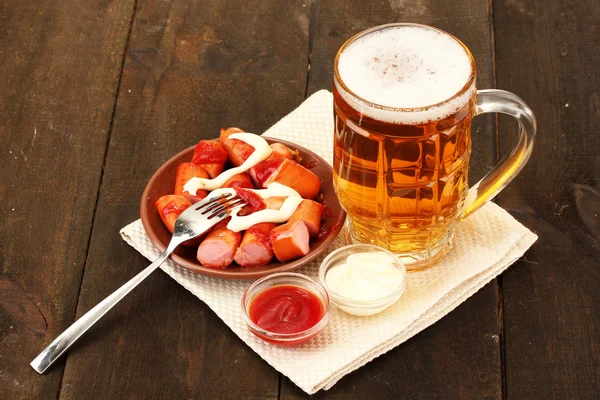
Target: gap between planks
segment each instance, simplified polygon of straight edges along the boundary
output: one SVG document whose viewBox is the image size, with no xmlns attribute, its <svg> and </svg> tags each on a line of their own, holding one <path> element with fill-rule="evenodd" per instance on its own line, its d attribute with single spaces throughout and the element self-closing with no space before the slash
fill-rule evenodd
<svg viewBox="0 0 600 400">
<path fill-rule="evenodd" d="M 304 99 L 306 99 L 308 95 L 308 91 L 310 79 L 311 66 L 312 58 L 312 53 L 315 30 L 316 30 L 316 18 L 317 12 L 318 0 L 311 0 L 310 15 L 309 32 L 308 43 L 307 66 L 307 73 L 305 87 L 304 95 Z"/>
<path fill-rule="evenodd" d="M 315 32 L 316 28 L 316 20 L 317 12 L 318 0 L 311 0 L 310 13 L 309 32 L 307 54 L 307 73 L 305 85 L 304 98 L 305 100 L 308 96 L 308 91 L 309 87 L 310 79 L 312 56 L 313 45 Z M 277 400 L 281 400 L 281 393 L 283 376 L 279 371 L 278 375 L 278 379 Z"/>
<path fill-rule="evenodd" d="M 82 269 L 77 298 L 74 310 L 74 314 L 71 323 L 75 322 L 85 271 L 90 249 L 91 239 L 95 221 L 96 214 L 100 196 L 100 192 L 103 180 L 111 137 L 120 89 L 122 76 L 123 72 L 130 39 L 137 9 L 137 4 L 138 0 L 134 0 L 133 8 L 130 19 L 130 23 L 123 51 L 120 69 L 117 81 L 116 91 L 114 99 L 112 111 L 105 144 L 103 159 L 94 205 L 88 238 L 85 250 L 85 255 Z M 66 367 L 66 362 L 70 353 L 67 351 L 65 355 L 65 366 L 63 367 L 56 396 L 57 400 L 59 399 L 62 391 L 63 380 Z"/>
<path fill-rule="evenodd" d="M 502 274 L 496 278 L 497 286 L 498 315 L 499 331 L 500 372 L 501 378 L 501 396 L 503 400 L 507 400 L 507 387 L 505 333 L 504 309 L 503 286 Z M 488 0 L 487 4 L 488 24 L 489 57 L 490 63 L 489 76 L 492 88 L 497 88 L 496 75 L 496 61 L 495 38 L 494 9 L 494 0 Z M 495 114 L 492 120 L 492 131 L 494 134 L 494 139 L 492 142 L 492 150 L 495 164 L 500 160 L 499 147 L 498 114 Z M 498 202 L 497 198 L 492 201 Z"/>
</svg>

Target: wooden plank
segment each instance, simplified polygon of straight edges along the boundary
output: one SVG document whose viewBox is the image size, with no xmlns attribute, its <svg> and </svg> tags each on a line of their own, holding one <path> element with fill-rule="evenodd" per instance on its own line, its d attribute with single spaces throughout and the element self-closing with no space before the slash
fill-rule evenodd
<svg viewBox="0 0 600 400">
<path fill-rule="evenodd" d="M 260 133 L 302 102 L 306 85 L 309 9 L 309 3 L 272 1 L 256 2 L 213 1 L 139 1 L 131 34 L 104 174 L 77 314 L 81 315 L 146 266 L 148 262 L 120 239 L 118 229 L 138 217 L 139 199 L 146 183 L 154 171 L 172 155 L 204 138 L 214 138 L 221 127 L 235 125 Z M 161 272 L 156 272 L 101 321 L 69 354 L 60 398 L 75 399 L 100 397 L 117 398 L 276 398 L 278 394 L 278 373 L 244 344 L 201 302 Z"/>
<path fill-rule="evenodd" d="M 436 398 L 498 398 L 502 397 L 500 343 L 501 327 L 498 309 L 498 285 L 494 280 L 444 319 L 399 347 L 344 378 L 329 391 L 318 393 L 317 398 L 381 398 L 385 397 Z M 332 87 L 333 60 L 337 51 L 347 38 L 369 27 L 387 23 L 406 21 L 422 23 L 439 27 L 459 37 L 471 49 L 478 64 L 478 88 L 486 88 L 492 85 L 490 39 L 488 33 L 488 13 L 485 2 L 476 1 L 452 2 L 407 1 L 340 1 L 318 2 L 312 49 L 309 92 Z M 470 182 L 474 183 L 490 169 L 494 162 L 492 121 L 488 118 L 477 118 L 473 125 L 473 152 Z M 285 377 L 282 381 L 282 399 L 304 397 L 303 393 Z"/>
<path fill-rule="evenodd" d="M 500 196 L 500 204 L 507 209 L 521 210 L 515 215 L 540 235 L 537 244 L 503 278 L 506 343 L 507 397 L 536 399 L 561 398 L 589 399 L 598 397 L 600 380 L 598 339 L 600 335 L 599 246 L 600 177 L 598 173 L 600 165 L 598 127 L 600 123 L 600 78 L 598 74 L 600 38 L 600 4 L 596 2 L 582 2 L 568 0 L 559 2 L 533 1 L 494 2 L 497 51 L 498 86 L 516 93 L 528 102 L 536 114 L 540 129 L 532 158 L 522 173 Z M 515 140 L 507 131 L 514 130 L 514 124 L 500 120 L 500 154 L 506 154 Z"/>
<path fill-rule="evenodd" d="M 132 10 L 132 2 L 76 1 L 5 1 L 0 4 L 0 185 L 0 340 L 0 399 L 54 398 L 57 394 L 65 360 L 58 362 L 45 376 L 39 376 L 28 363 L 55 337 L 73 321 L 86 253 L 106 143 Z"/>
</svg>

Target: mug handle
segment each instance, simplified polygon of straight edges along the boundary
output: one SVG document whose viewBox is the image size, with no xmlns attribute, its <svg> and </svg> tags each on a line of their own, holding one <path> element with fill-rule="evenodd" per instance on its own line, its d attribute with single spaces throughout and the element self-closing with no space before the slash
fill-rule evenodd
<svg viewBox="0 0 600 400">
<path fill-rule="evenodd" d="M 487 113 L 501 113 L 509 115 L 515 118 L 519 125 L 519 137 L 518 142 L 509 155 L 505 157 L 482 179 L 468 191 L 460 218 L 461 220 L 469 216 L 490 200 L 494 198 L 507 184 L 511 182 L 522 169 L 531 155 L 536 131 L 536 119 L 530 107 L 520 98 L 514 94 L 503 90 L 489 89 L 478 91 L 475 115 Z"/>
</svg>

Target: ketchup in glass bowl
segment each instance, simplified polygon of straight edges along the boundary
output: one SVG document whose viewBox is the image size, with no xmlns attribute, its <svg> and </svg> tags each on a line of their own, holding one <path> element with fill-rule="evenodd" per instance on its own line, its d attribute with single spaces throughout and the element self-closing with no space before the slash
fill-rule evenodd
<svg viewBox="0 0 600 400">
<path fill-rule="evenodd" d="M 246 323 L 250 331 L 260 338 L 270 343 L 282 346 L 296 346 L 307 342 L 319 333 L 325 326 L 328 320 L 330 304 L 327 292 L 323 286 L 305 275 L 294 273 L 278 273 L 267 276 L 256 281 L 247 289 L 242 298 L 242 306 Z"/>
</svg>

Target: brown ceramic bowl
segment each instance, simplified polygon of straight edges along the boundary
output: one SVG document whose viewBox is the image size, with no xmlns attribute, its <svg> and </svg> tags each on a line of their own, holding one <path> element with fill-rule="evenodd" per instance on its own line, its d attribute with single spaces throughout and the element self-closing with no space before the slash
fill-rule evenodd
<svg viewBox="0 0 600 400">
<path fill-rule="evenodd" d="M 321 192 L 317 197 L 325 207 L 323 227 L 328 234 L 322 237 L 311 240 L 311 250 L 306 256 L 289 262 L 272 262 L 264 266 L 241 268 L 234 263 L 230 267 L 223 269 L 215 269 L 202 266 L 196 259 L 197 248 L 179 246 L 171 257 L 174 262 L 192 271 L 212 276 L 231 279 L 253 279 L 277 272 L 291 271 L 311 261 L 326 249 L 338 234 L 342 227 L 346 214 L 339 203 L 335 194 L 333 186 L 332 168 L 321 157 L 309 150 L 287 141 L 265 137 L 268 143 L 280 142 L 293 150 L 298 150 L 301 157 L 301 164 L 310 169 L 321 178 Z M 176 171 L 179 164 L 190 161 L 195 147 L 191 147 L 174 156 L 160 167 L 151 178 L 146 187 L 142 196 L 140 207 L 141 218 L 145 230 L 153 244 L 163 252 L 171 239 L 171 234 L 164 225 L 154 205 L 156 200 L 162 196 L 173 193 Z"/>
</svg>

